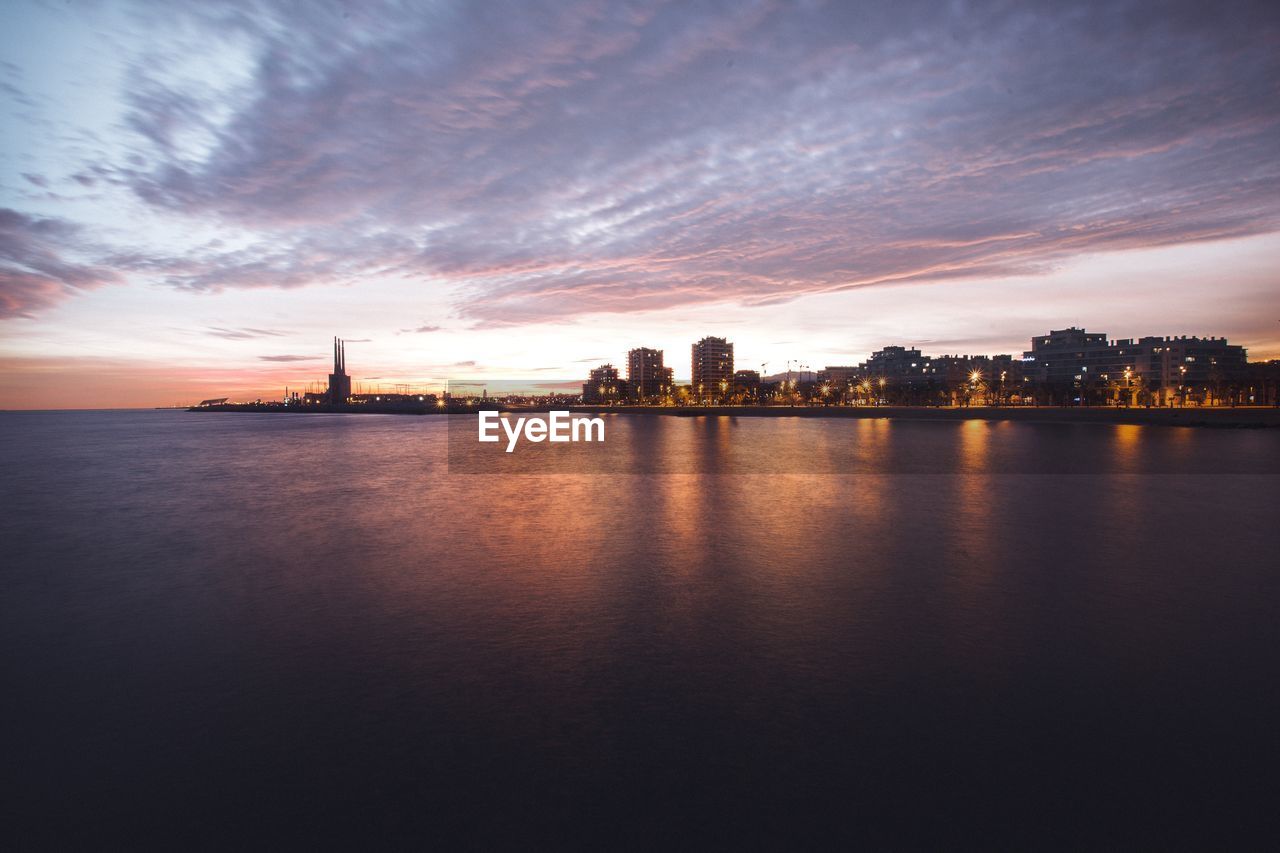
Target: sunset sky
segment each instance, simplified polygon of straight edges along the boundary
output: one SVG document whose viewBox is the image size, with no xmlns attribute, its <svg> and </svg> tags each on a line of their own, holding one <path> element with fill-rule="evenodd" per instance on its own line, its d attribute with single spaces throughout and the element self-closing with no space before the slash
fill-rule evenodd
<svg viewBox="0 0 1280 853">
<path fill-rule="evenodd" d="M 690 342 L 710 333 L 734 340 L 739 369 L 857 363 L 883 344 L 914 344 L 929 353 L 1022 353 L 1031 335 L 1076 324 L 1117 337 L 1157 334 L 1225 335 L 1258 359 L 1280 357 L 1280 5 L 1191 3 L 591 3 L 5 3 L 0 25 L 0 408 L 141 406 L 272 395 L 324 379 L 333 334 L 348 338 L 347 360 L 355 382 L 437 384 L 451 378 L 576 377 L 640 344 L 664 349 L 677 377 L 688 377 Z"/>
</svg>

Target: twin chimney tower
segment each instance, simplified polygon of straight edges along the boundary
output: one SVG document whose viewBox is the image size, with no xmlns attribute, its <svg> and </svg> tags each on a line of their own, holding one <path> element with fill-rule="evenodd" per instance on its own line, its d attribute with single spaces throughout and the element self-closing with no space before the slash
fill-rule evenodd
<svg viewBox="0 0 1280 853">
<path fill-rule="evenodd" d="M 334 337 L 334 366 L 333 371 L 328 378 L 328 403 L 335 406 L 346 405 L 351 395 L 351 379 L 345 370 L 345 341 Z"/>
</svg>

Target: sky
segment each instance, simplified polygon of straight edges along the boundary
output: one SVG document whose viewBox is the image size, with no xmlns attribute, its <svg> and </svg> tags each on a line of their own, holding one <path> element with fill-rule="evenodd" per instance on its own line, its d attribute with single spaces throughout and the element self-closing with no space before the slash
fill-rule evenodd
<svg viewBox="0 0 1280 853">
<path fill-rule="evenodd" d="M 269 398 L 325 380 L 334 334 L 347 338 L 347 366 L 359 388 L 534 377 L 574 378 L 638 345 L 662 348 L 677 377 L 688 377 L 690 343 L 708 334 L 730 338 L 740 370 L 857 363 L 887 344 L 916 345 L 929 354 L 1022 353 L 1033 335 L 1074 325 L 1120 337 L 1212 334 L 1246 346 L 1251 359 L 1280 358 L 1280 7 L 1273 3 L 657 2 L 106 2 L 10 3 L 0 8 L 0 408 L 79 408 L 187 404 L 207 397 Z"/>
</svg>

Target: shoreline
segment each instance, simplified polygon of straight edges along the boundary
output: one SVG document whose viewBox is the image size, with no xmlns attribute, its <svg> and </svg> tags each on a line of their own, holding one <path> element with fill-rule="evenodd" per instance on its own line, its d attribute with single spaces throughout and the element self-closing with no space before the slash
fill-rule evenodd
<svg viewBox="0 0 1280 853">
<path fill-rule="evenodd" d="M 824 407 L 719 406 L 703 407 L 574 406 L 569 409 L 576 413 L 605 414 L 642 414 L 690 417 L 709 416 L 794 417 L 931 420 L 940 421 L 1012 421 L 1054 423 L 1091 423 L 1214 428 L 1280 428 L 1280 407 L 1163 408 L 1043 407 L 985 407 L 836 406 Z"/>
<path fill-rule="evenodd" d="M 570 405 L 556 408 L 578 414 L 617 414 L 680 417 L 776 417 L 888 419 L 944 421 L 1011 421 L 1049 423 L 1086 423 L 1245 429 L 1280 428 L 1280 407 L 1133 408 L 1025 406 L 1012 407 L 838 406 L 821 407 L 751 406 L 723 406 L 687 407 Z M 507 406 L 490 403 L 478 406 L 422 407 L 374 407 L 344 408 L 325 406 L 287 408 L 255 404 L 227 404 L 205 407 L 191 407 L 186 411 L 288 414 L 387 414 L 424 416 L 474 413 L 486 408 L 513 413 L 535 413 L 551 411 L 551 406 Z"/>
</svg>

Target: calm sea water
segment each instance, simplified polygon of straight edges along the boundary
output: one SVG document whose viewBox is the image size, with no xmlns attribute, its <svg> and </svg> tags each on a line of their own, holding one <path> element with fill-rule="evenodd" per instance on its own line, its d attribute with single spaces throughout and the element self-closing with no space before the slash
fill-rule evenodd
<svg viewBox="0 0 1280 853">
<path fill-rule="evenodd" d="M 760 457 L 735 471 L 470 475 L 448 466 L 446 418 L 88 412 L 0 414 L 4 756 L 1 841 L 6 848 L 308 846 L 414 846 L 833 847 L 859 841 L 894 847 L 1236 847 L 1273 829 L 1280 660 L 1279 476 L 1280 444 L 1277 432 L 1063 425 L 654 418 L 612 418 L 609 451 L 703 456 L 716 448 Z M 855 472 L 814 462 L 814 446 L 880 446 Z M 1063 453 L 1112 461 L 1064 474 Z M 1013 466 L 983 466 L 984 454 L 1020 460 Z"/>
</svg>

